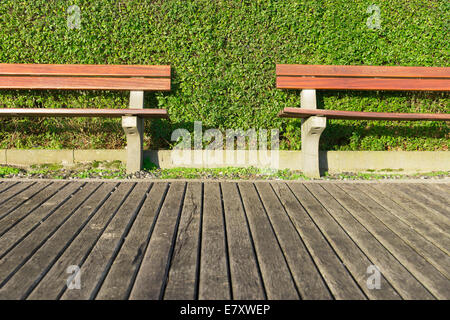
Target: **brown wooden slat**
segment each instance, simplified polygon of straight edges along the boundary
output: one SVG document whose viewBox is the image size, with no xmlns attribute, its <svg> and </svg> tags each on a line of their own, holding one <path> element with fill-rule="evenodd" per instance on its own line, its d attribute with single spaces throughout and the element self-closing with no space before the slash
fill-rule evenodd
<svg viewBox="0 0 450 320">
<path fill-rule="evenodd" d="M 78 77 L 33 77 L 11 76 L 0 76 L 0 89 L 47 89 L 70 90 L 131 90 L 154 91 L 169 91 L 171 86 L 171 82 L 170 78 L 100 78 Z"/>
<path fill-rule="evenodd" d="M 92 183 L 88 183 L 84 189 L 78 193 L 54 214 L 48 219 L 46 224 L 41 225 L 33 234 L 33 236 L 26 239 L 17 247 L 10 251 L 7 256 L 24 255 L 34 251 L 35 247 L 39 245 L 46 237 L 50 236 L 35 254 L 47 255 L 47 259 L 51 259 L 60 252 L 62 255 L 36 285 L 33 290 L 27 298 L 30 299 L 57 299 L 66 286 L 66 280 L 68 275 L 66 272 L 68 265 L 79 263 L 91 244 L 90 239 L 94 236 L 91 232 L 98 232 L 102 219 L 107 219 L 107 217 L 102 217 L 110 211 L 114 211 L 114 200 L 121 191 L 115 189 L 117 183 L 104 183 L 97 189 L 98 185 L 92 186 Z M 70 246 L 65 250 L 63 246 L 71 244 L 76 246 L 72 250 Z M 81 240 L 76 240 L 72 241 L 81 231 Z M 88 229 L 83 229 L 86 223 Z M 123 188 L 124 184 L 118 187 Z M 102 209 L 103 204 L 106 208 Z M 69 252 L 61 253 L 66 250 Z M 93 219 L 93 223 L 89 222 Z M 15 251 L 14 255 L 11 254 Z"/>
<path fill-rule="evenodd" d="M 361 289 L 369 299 L 376 299 L 395 300 L 400 299 L 400 297 L 383 275 L 380 280 L 381 289 L 375 290 L 367 288 L 367 267 L 374 263 L 364 253 L 347 233 L 343 227 L 337 223 L 320 202 L 316 193 L 314 194 L 302 184 L 295 183 L 291 185 L 292 190 L 296 193 L 298 199 L 309 214 L 311 218 L 333 248 L 355 280 Z M 317 187 L 317 184 L 312 185 Z"/>
<path fill-rule="evenodd" d="M 375 217 L 369 213 L 366 202 L 364 206 L 355 200 L 335 184 L 328 183 L 323 185 L 329 193 L 335 199 L 362 225 L 404 266 L 405 266 L 412 275 L 438 299 L 448 299 L 450 296 L 450 281 L 440 272 L 435 268 L 424 258 L 420 255 L 401 238 Z"/>
<path fill-rule="evenodd" d="M 282 64 L 276 64 L 276 76 L 323 76 L 327 77 L 331 76 L 342 77 L 390 77 L 413 78 L 450 78 L 450 68 L 446 67 L 416 67 L 394 66 L 354 66 L 332 65 L 304 65 Z"/>
<path fill-rule="evenodd" d="M 223 199 L 223 208 L 225 216 L 226 231 L 229 257 L 230 279 L 232 279 L 230 285 L 232 288 L 232 299 L 237 300 L 261 300 L 266 298 L 262 281 L 258 268 L 258 262 L 254 253 L 254 248 L 244 209 L 236 183 L 228 182 L 221 182 Z M 209 183 L 211 189 L 217 190 L 205 193 L 205 210 L 217 211 L 221 210 L 219 189 L 214 183 Z M 212 195 L 214 195 L 214 203 L 212 200 Z M 205 184 L 205 190 L 207 190 L 207 184 Z"/>
<path fill-rule="evenodd" d="M 273 183 L 273 188 L 298 232 L 327 285 L 334 297 L 339 300 L 358 299 L 365 299 L 365 296 L 341 261 L 336 255 L 334 251 L 326 239 L 317 227 L 305 209 L 292 192 L 286 183 L 279 183 Z"/>
<path fill-rule="evenodd" d="M 35 75 L 70 76 L 113 76 L 146 77 L 171 77 L 171 67 L 168 65 L 83 65 L 69 64 L 65 65 L 43 64 L 0 64 L 0 75 Z"/>
<path fill-rule="evenodd" d="M 145 253 L 133 287 L 130 294 L 129 299 L 134 300 L 154 300 L 161 299 L 165 284 L 167 267 L 170 266 L 170 261 L 177 229 L 177 225 L 184 199 L 186 187 L 185 182 L 175 182 L 171 184 L 155 225 L 151 238 Z"/>
<path fill-rule="evenodd" d="M 450 121 L 450 114 L 431 114 L 409 113 L 394 113 L 372 112 L 344 111 L 336 110 L 314 109 L 290 108 L 284 108 L 279 114 L 280 117 L 289 118 L 306 118 L 312 116 L 324 116 L 331 119 L 341 119 L 364 120 L 403 120 L 416 121 L 420 120 L 425 121 L 431 120 Z"/>
<path fill-rule="evenodd" d="M 265 182 L 256 182 L 255 184 L 273 228 L 285 256 L 294 280 L 302 299 L 313 300 L 327 300 L 332 299 L 331 294 L 327 288 L 326 284 L 320 274 L 304 244 L 288 216 L 283 206 L 269 183 Z"/>
<path fill-rule="evenodd" d="M 67 267 L 71 265 L 76 265 L 82 267 L 82 263 L 86 258 L 92 248 L 108 224 L 110 220 L 117 212 L 120 205 L 132 187 L 133 183 L 122 183 L 112 194 L 99 210 L 94 215 L 89 217 L 86 225 L 76 221 L 81 216 L 76 216 L 68 221 L 39 248 L 33 255 L 8 281 L 0 292 L 0 298 L 7 297 L 15 299 L 22 298 L 25 292 L 33 288 L 38 283 L 47 286 L 47 290 L 43 291 L 41 299 L 55 299 L 67 289 L 66 282 L 68 276 Z M 77 215 L 82 214 L 99 209 L 94 206 L 84 205 L 79 208 Z M 77 237 L 73 239 L 74 235 L 73 228 Z M 49 270 L 44 273 L 42 275 L 42 270 Z M 67 232 L 68 228 L 73 232 Z M 78 231 L 82 228 L 81 232 Z M 46 285 L 50 282 L 49 286 Z"/>
<path fill-rule="evenodd" d="M 202 205 L 202 183 L 198 182 L 190 182 L 187 186 L 186 193 L 176 238 L 174 252 L 171 263 L 166 287 L 163 300 L 192 300 L 196 298 L 197 275 L 199 246 L 200 225 Z"/>
<path fill-rule="evenodd" d="M 147 245 L 151 235 L 161 206 L 164 200 L 166 191 L 168 187 L 168 183 L 156 182 L 151 189 L 123 244 L 102 285 L 95 299 L 100 300 L 116 300 L 127 299 L 129 291 L 133 284 L 135 274 L 139 267 Z"/>
<path fill-rule="evenodd" d="M 382 90 L 405 91 L 411 90 L 418 91 L 450 91 L 450 80 L 446 79 L 396 79 L 392 78 L 388 79 L 372 78 L 336 78 L 324 77 L 320 78 L 306 77 L 292 77 L 276 77 L 277 88 L 282 89 L 316 89 L 339 90 Z"/>
<path fill-rule="evenodd" d="M 115 258 L 118 251 L 126 236 L 133 221 L 145 199 L 146 195 L 150 187 L 150 183 L 144 182 L 136 185 L 118 209 L 117 213 L 112 219 L 96 243 L 89 255 L 80 267 L 85 271 L 83 275 L 83 286 L 78 290 L 66 290 L 60 300 L 80 300 L 93 299 L 97 292 L 96 288 L 103 282 L 104 276 L 108 270 L 108 265 L 111 265 Z"/>
<path fill-rule="evenodd" d="M 208 182 L 204 184 L 203 197 L 203 206 L 201 227 L 200 262 L 198 286 L 198 300 L 225 300 L 230 299 L 230 286 L 227 265 L 226 240 L 224 215 L 221 203 L 221 196 L 219 183 L 214 182 Z M 248 265 L 242 259 L 242 264 Z"/>
<path fill-rule="evenodd" d="M 0 256 L 23 237 L 31 230 L 35 228 L 45 221 L 47 216 L 59 207 L 63 203 L 77 192 L 83 184 L 79 182 L 65 184 L 64 187 L 43 203 L 30 214 L 26 216 L 16 224 L 17 220 L 13 220 L 11 224 L 8 224 L 8 220 L 11 216 L 6 217 L 2 223 L 0 229 L 9 230 L 0 237 Z M 6 228 L 3 227 L 4 224 Z"/>
<path fill-rule="evenodd" d="M 139 116 L 145 118 L 168 118 L 168 114 L 166 109 L 96 109 L 68 108 L 64 109 L 48 108 L 0 108 L 0 117 L 110 117 L 135 116 Z"/>
<path fill-rule="evenodd" d="M 81 191 L 77 193 L 61 207 L 60 207 L 42 223 L 30 234 L 13 248 L 5 255 L 2 254 L 2 258 L 0 260 L 0 279 L 4 279 L 8 275 L 13 273 L 16 268 L 27 261 L 33 254 L 52 234 L 59 232 L 58 229 L 65 219 L 71 216 L 74 212 L 94 190 L 98 187 L 100 183 L 89 183 Z M 61 232 L 67 237 L 71 237 L 73 233 L 67 232 Z M 60 290 L 63 286 L 59 286 Z"/>
</svg>

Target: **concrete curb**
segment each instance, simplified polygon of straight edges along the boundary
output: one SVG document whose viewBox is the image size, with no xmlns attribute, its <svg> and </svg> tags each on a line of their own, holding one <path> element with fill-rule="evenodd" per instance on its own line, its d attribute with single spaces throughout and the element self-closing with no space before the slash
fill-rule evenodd
<svg viewBox="0 0 450 320">
<path fill-rule="evenodd" d="M 390 173 L 399 173 L 404 174 L 437 171 L 450 171 L 450 151 L 320 151 L 320 169 L 330 173 L 374 171 L 396 170 Z M 213 168 L 232 166 L 237 167 L 245 167 L 252 166 L 262 168 L 269 167 L 283 169 L 302 170 L 302 151 L 278 151 L 275 162 L 268 163 L 263 157 L 263 151 L 250 152 L 233 150 L 229 153 L 225 152 L 214 159 L 215 154 L 208 150 L 192 151 L 186 161 L 178 162 L 174 161 L 172 150 L 145 150 L 143 156 L 162 168 L 170 168 L 181 167 L 200 168 L 204 167 Z M 126 162 L 127 154 L 126 149 L 116 150 L 52 150 L 32 149 L 28 150 L 12 149 L 1 149 L 0 154 L 0 164 L 20 166 L 29 166 L 33 164 L 57 163 L 69 166 L 78 163 L 96 161 L 118 161 Z M 236 159 L 246 159 L 242 163 Z"/>
</svg>

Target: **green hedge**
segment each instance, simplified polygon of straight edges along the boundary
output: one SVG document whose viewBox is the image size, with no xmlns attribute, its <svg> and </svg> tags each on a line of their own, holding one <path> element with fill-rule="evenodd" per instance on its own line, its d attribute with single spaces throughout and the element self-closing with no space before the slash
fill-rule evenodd
<svg viewBox="0 0 450 320">
<path fill-rule="evenodd" d="M 276 114 L 286 106 L 299 106 L 299 92 L 275 90 L 275 63 L 367 65 L 449 66 L 449 2 L 413 0 L 368 1 L 231 0 L 225 1 L 197 0 L 113 1 L 1 0 L 0 5 L 0 63 L 169 64 L 173 67 L 173 92 L 148 94 L 147 105 L 168 108 L 171 121 L 152 121 L 147 130 L 146 146 L 152 148 L 170 147 L 170 134 L 176 127 L 193 128 L 193 121 L 203 121 L 204 128 L 280 128 L 283 149 L 300 149 L 299 121 L 279 119 Z M 449 126 L 441 122 L 390 122 L 344 121 L 330 120 L 321 141 L 321 150 L 446 150 L 450 147 Z M 1 119 L 0 148 L 120 148 L 124 146 L 124 137 L 119 120 L 83 119 Z M 322 95 L 324 108 L 329 109 L 398 112 L 450 112 L 449 93 L 433 93 L 326 91 Z M 125 107 L 128 102 L 127 92 L 72 92 L 4 91 L 0 92 L 0 107 Z M 67 28 L 67 7 L 75 4 L 81 8 L 81 29 Z M 381 11 L 381 29 L 369 29 L 365 23 L 372 14 L 366 12 L 370 4 L 378 5 Z"/>
</svg>

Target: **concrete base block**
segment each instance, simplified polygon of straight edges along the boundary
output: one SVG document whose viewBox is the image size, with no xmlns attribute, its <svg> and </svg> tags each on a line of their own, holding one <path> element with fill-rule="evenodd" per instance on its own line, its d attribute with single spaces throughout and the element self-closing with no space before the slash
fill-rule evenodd
<svg viewBox="0 0 450 320">
<path fill-rule="evenodd" d="M 0 149 L 0 164 L 5 164 L 7 163 L 6 154 L 7 150 L 5 149 Z"/>
<path fill-rule="evenodd" d="M 378 171 L 394 171 L 407 174 L 412 173 L 438 171 L 450 171 L 450 151 L 320 151 L 320 170 L 332 173 Z M 272 154 L 270 161 L 259 151 L 239 151 L 233 150 L 228 153 L 224 150 L 222 160 L 215 158 L 209 150 L 192 152 L 188 161 L 183 163 L 175 163 L 173 155 L 171 150 L 145 150 L 143 156 L 161 168 L 187 167 L 206 168 L 217 168 L 229 166 L 240 167 L 252 166 L 262 168 L 302 170 L 303 156 L 301 151 L 280 151 Z M 79 162 L 106 161 L 126 161 L 127 151 L 123 149 L 119 150 L 22 150 L 11 149 L 7 150 L 0 150 L 0 164 L 29 166 L 33 164 L 56 163 L 70 166 Z M 244 159 L 244 163 L 238 159 Z"/>
<path fill-rule="evenodd" d="M 127 160 L 127 154 L 126 150 L 114 150 L 103 149 L 99 150 L 74 150 L 74 163 L 86 162 L 99 161 L 115 161 L 119 160 L 125 163 Z"/>
<path fill-rule="evenodd" d="M 73 150 L 29 150 L 11 149 L 7 151 L 6 156 L 7 164 L 20 165 L 28 166 L 35 164 L 52 164 L 56 163 L 61 164 L 66 166 L 73 165 L 73 157 Z"/>
</svg>

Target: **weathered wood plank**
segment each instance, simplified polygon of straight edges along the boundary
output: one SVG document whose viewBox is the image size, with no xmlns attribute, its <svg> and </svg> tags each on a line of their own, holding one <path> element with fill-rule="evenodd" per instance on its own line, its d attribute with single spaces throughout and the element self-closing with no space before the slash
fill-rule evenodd
<svg viewBox="0 0 450 320">
<path fill-rule="evenodd" d="M 99 300 L 120 300 L 127 299 L 129 295 L 138 270 L 155 225 L 159 213 L 167 192 L 168 184 L 157 182 L 152 187 L 124 242 L 105 279 L 96 297 Z"/>
<path fill-rule="evenodd" d="M 395 300 L 400 299 L 400 297 L 383 275 L 380 280 L 380 289 L 375 290 L 368 288 L 367 283 L 368 274 L 366 269 L 373 264 L 345 231 L 332 217 L 319 201 L 323 200 L 323 196 L 327 196 L 325 191 L 315 184 L 308 187 L 319 187 L 314 189 L 314 194 L 302 184 L 292 184 L 291 188 L 312 219 L 331 245 L 362 290 L 368 298 L 372 299 Z"/>
<path fill-rule="evenodd" d="M 7 230 L 0 238 L 0 257 L 5 253 L 7 249 L 45 221 L 45 219 L 61 206 L 63 203 L 79 190 L 83 183 L 79 182 L 75 182 L 66 185 L 50 198 L 43 203 L 34 211 L 16 224 L 8 225 L 7 221 L 9 217 L 5 218 L 0 225 L 0 230 Z M 4 222 L 6 228 L 4 228 Z"/>
<path fill-rule="evenodd" d="M 198 265 L 200 226 L 202 206 L 202 184 L 199 182 L 188 183 L 179 225 L 173 254 L 166 287 L 163 298 L 166 300 L 191 300 L 196 299 L 197 291 L 197 273 Z"/>
<path fill-rule="evenodd" d="M 328 189 L 329 184 L 323 184 L 322 186 L 311 184 L 305 186 L 318 198 L 321 203 L 334 218 L 346 231 L 349 235 L 380 271 L 382 275 L 386 278 L 401 296 L 406 299 L 433 299 L 433 297 L 417 279 L 415 279 L 405 267 L 368 232 L 340 203 L 328 193 L 322 195 L 320 188 Z"/>
<path fill-rule="evenodd" d="M 368 184 L 359 184 L 360 192 L 362 192 L 380 204 L 407 225 L 443 251 L 448 255 L 450 254 L 450 239 L 449 235 L 436 228 L 430 223 L 424 219 L 422 219 L 414 214 L 409 210 L 407 210 Z"/>
<path fill-rule="evenodd" d="M 339 187 L 356 200 L 383 223 L 400 237 L 409 245 L 421 255 L 437 269 L 448 278 L 450 278 L 450 256 L 448 255 L 426 239 L 397 217 L 388 211 L 380 204 L 375 201 L 366 194 L 360 191 L 360 184 L 351 183 L 353 184 L 340 184 Z"/>
<path fill-rule="evenodd" d="M 429 210 L 431 210 L 437 214 L 442 215 L 441 220 L 445 221 L 448 228 L 447 230 L 450 230 L 450 210 L 449 206 L 443 203 L 438 201 L 434 201 L 431 197 L 430 191 L 428 190 L 420 189 L 416 187 L 412 187 L 412 185 L 402 183 L 404 184 L 398 184 L 398 189 L 404 194 L 415 201 L 413 202 L 416 203 L 423 207 L 425 207 Z"/>
<path fill-rule="evenodd" d="M 253 184 L 249 182 L 242 182 L 238 184 L 248 221 L 254 244 L 256 253 L 268 299 L 299 299 L 291 274 L 270 223 Z"/>
<path fill-rule="evenodd" d="M 450 299 L 450 281 L 446 278 L 434 267 L 407 244 L 397 235 L 388 228 L 380 221 L 368 213 L 366 207 L 360 204 L 341 189 L 336 184 L 324 184 L 324 188 L 343 206 L 360 223 L 394 256 L 405 266 L 413 276 L 436 297 L 440 299 Z"/>
<path fill-rule="evenodd" d="M 2 235 L 12 227 L 32 213 L 50 198 L 56 194 L 59 190 L 67 186 L 67 182 L 54 182 L 49 185 L 46 183 L 41 184 L 39 183 L 33 186 L 22 194 L 21 200 L 25 200 L 20 203 L 20 206 L 16 207 L 5 216 L 1 219 L 0 230 L 0 236 Z M 41 188 L 39 187 L 44 186 Z"/>
<path fill-rule="evenodd" d="M 15 185 L 11 188 L 0 194 L 0 220 L 7 216 L 9 212 L 10 212 L 32 197 L 35 194 L 50 184 L 49 182 L 37 184 L 35 181 L 30 183 L 20 183 Z"/>
<path fill-rule="evenodd" d="M 13 274 L 22 265 L 42 246 L 44 242 L 52 236 L 65 221 L 66 219 L 70 217 L 75 210 L 81 206 L 84 206 L 84 202 L 99 185 L 99 183 L 90 183 L 84 187 L 81 191 L 77 193 L 69 200 L 56 210 L 53 215 L 52 215 L 41 224 L 30 234 L 13 248 L 4 255 L 0 256 L 0 283 L 2 283 L 8 276 Z M 71 236 L 69 233 L 65 233 L 66 235 Z"/>
<path fill-rule="evenodd" d="M 0 185 L 0 194 L 10 188 L 18 183 L 19 182 L 9 181 L 4 181 L 6 182 L 1 182 Z M 1 198 L 1 194 L 0 196 Z"/>
<path fill-rule="evenodd" d="M 221 183 L 226 232 L 228 247 L 231 289 L 232 289 L 232 299 L 239 300 L 252 300 L 257 299 L 261 300 L 266 298 L 263 284 L 260 274 L 249 229 L 241 199 L 238 190 L 237 183 L 225 182 Z M 213 212 L 222 210 L 220 202 L 220 193 L 217 184 L 210 184 L 211 191 L 205 193 L 205 211 L 207 204 L 208 194 L 210 198 L 210 211 Z M 227 281 L 224 277 L 223 281 Z"/>
<path fill-rule="evenodd" d="M 122 183 L 118 186 L 114 183 L 104 183 L 58 230 L 40 249 L 27 264 L 31 263 L 32 265 L 43 264 L 46 268 L 46 272 L 39 277 L 40 281 L 31 287 L 31 292 L 27 299 L 58 299 L 64 292 L 67 289 L 66 282 L 70 274 L 66 273 L 69 266 L 81 266 L 102 233 L 133 186 L 133 183 Z M 81 274 L 81 285 L 83 285 L 83 274 Z M 40 266 L 40 269 L 45 270 L 44 266 Z M 49 265 L 49 255 L 52 260 Z M 37 256 L 40 250 L 41 254 Z"/>
<path fill-rule="evenodd" d="M 437 212 L 422 205 L 418 202 L 414 201 L 413 197 L 408 196 L 400 191 L 399 185 L 393 185 L 386 183 L 381 184 L 373 184 L 372 187 L 381 192 L 386 197 L 390 198 L 404 208 L 417 216 L 421 219 L 426 221 L 446 234 L 450 230 L 450 226 L 448 220 L 443 217 L 442 215 Z"/>
<path fill-rule="evenodd" d="M 225 228 L 224 223 L 224 214 L 221 203 L 220 187 L 218 183 L 208 183 L 204 185 L 203 195 L 204 199 L 204 204 L 202 216 L 201 235 L 200 267 L 198 285 L 198 298 L 201 300 L 211 300 L 230 299 L 230 289 L 228 269 Z"/>
<path fill-rule="evenodd" d="M 260 182 L 255 184 L 271 223 L 284 255 L 285 256 L 297 288 L 300 294 L 302 299 L 325 300 L 332 299 L 332 296 L 305 246 L 275 193 L 269 183 L 265 182 Z"/>
<path fill-rule="evenodd" d="M 348 271 L 338 258 L 326 240 L 297 199 L 285 183 L 273 183 L 274 192 L 276 192 L 291 220 L 301 237 L 323 277 L 330 291 L 336 299 L 366 299 L 361 290 L 355 282 Z"/>
<path fill-rule="evenodd" d="M 185 192 L 186 186 L 185 182 L 175 182 L 170 185 L 168 192 L 151 237 L 141 265 L 136 278 L 135 283 L 131 291 L 130 299 L 147 300 L 152 300 L 161 299 L 165 283 L 168 270 L 178 223 Z"/>
<path fill-rule="evenodd" d="M 137 184 L 125 199 L 123 203 L 117 208 L 117 212 L 108 224 L 94 246 L 84 262 L 79 266 L 83 275 L 83 280 L 81 289 L 77 290 L 68 290 L 61 296 L 61 300 L 82 300 L 93 299 L 96 295 L 105 275 L 117 254 L 129 230 L 145 199 L 147 193 L 150 187 L 150 183 L 142 182 Z"/>
<path fill-rule="evenodd" d="M 448 209 L 450 206 L 450 191 L 444 191 L 444 190 L 440 188 L 438 184 L 431 183 L 424 185 L 425 184 L 415 183 L 411 183 L 410 185 L 415 189 L 419 190 L 423 193 L 432 201 L 439 204 L 443 205 L 446 210 L 443 213 L 447 215 L 448 218 L 450 215 L 450 210 Z"/>
</svg>

